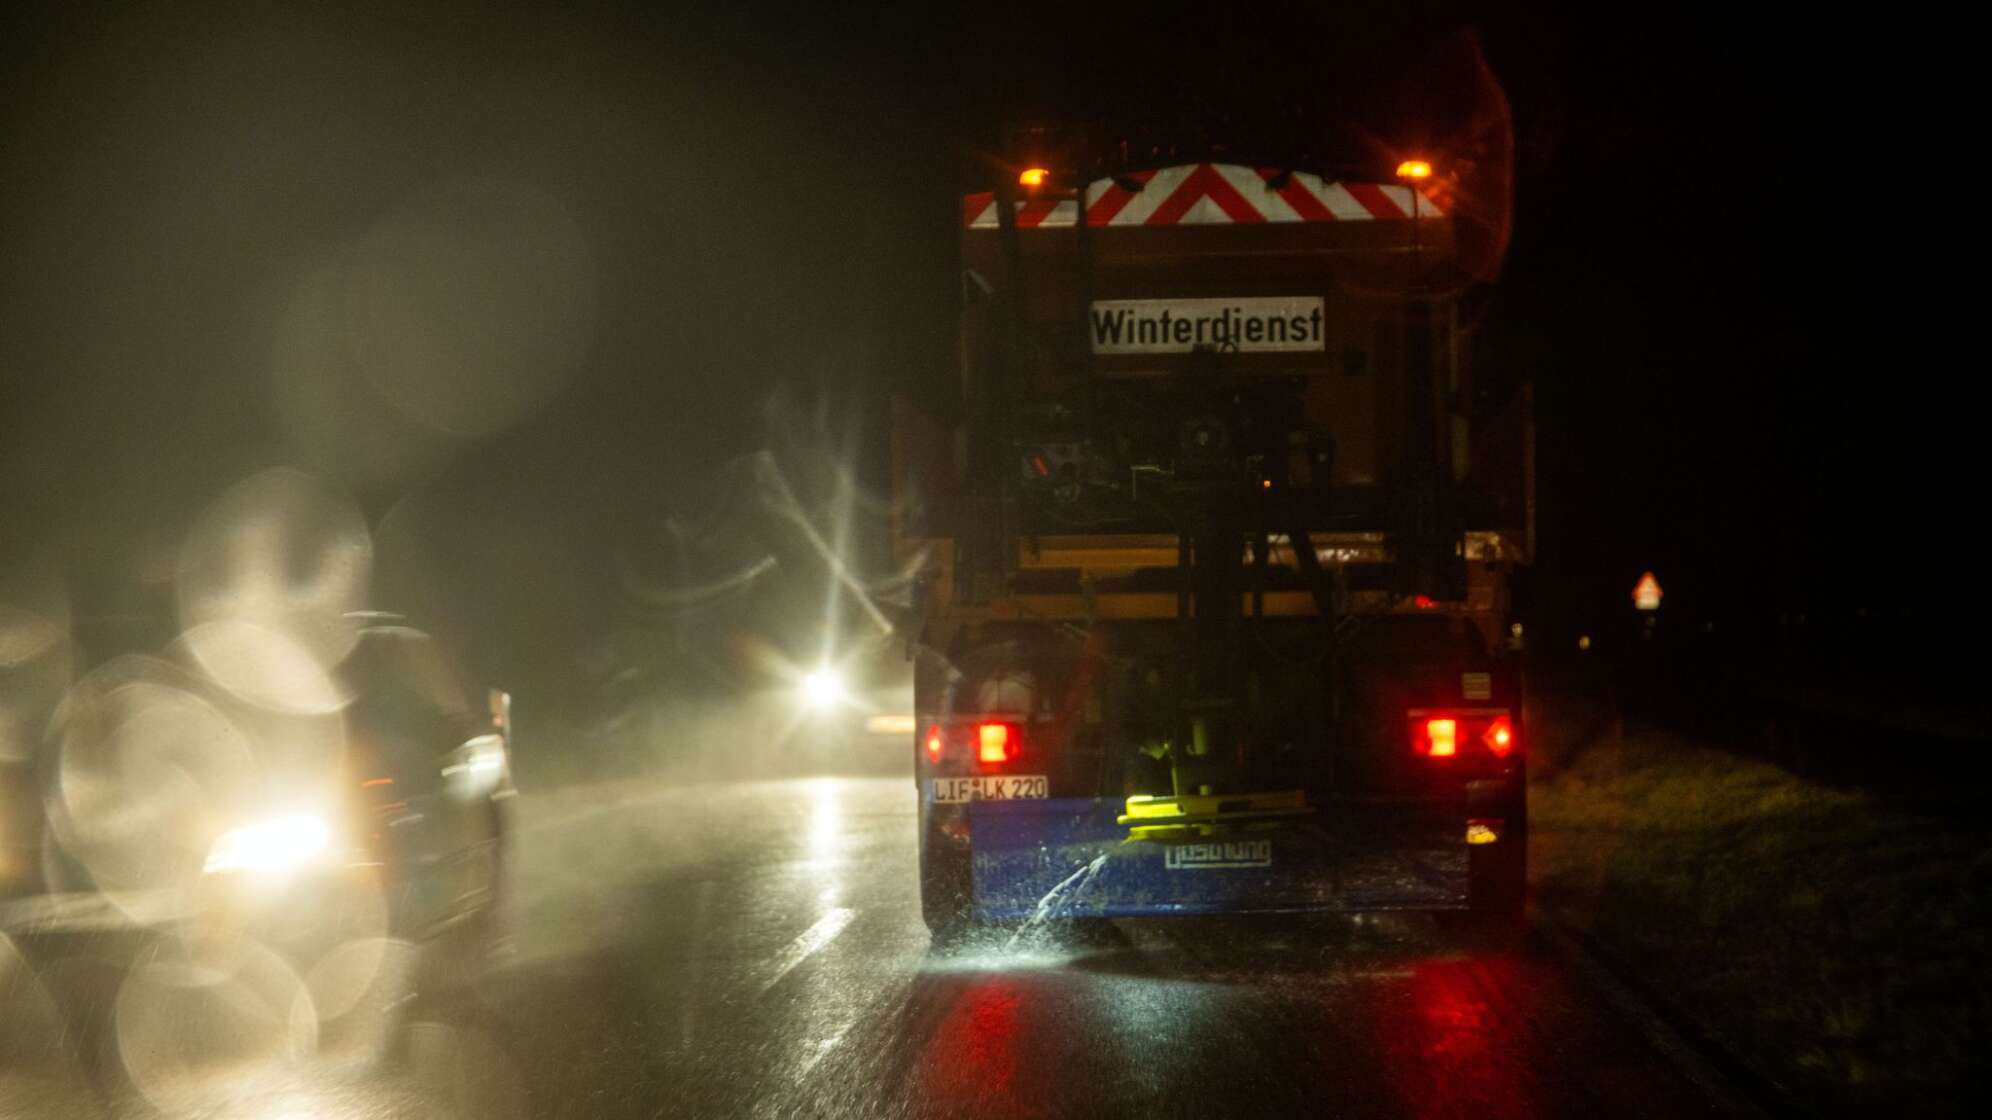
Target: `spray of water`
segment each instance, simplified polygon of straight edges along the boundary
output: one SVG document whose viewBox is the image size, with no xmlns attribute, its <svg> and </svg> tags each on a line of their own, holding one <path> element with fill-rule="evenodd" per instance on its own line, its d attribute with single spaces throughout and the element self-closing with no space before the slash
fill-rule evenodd
<svg viewBox="0 0 1992 1120">
<path fill-rule="evenodd" d="M 1021 942 L 1036 935 L 1041 931 L 1059 902 L 1067 895 L 1075 897 L 1083 893 L 1104 866 L 1108 857 L 1103 853 L 1052 888 L 1038 902 L 1029 918 L 1015 930 L 1005 944 L 1005 951 L 1015 950 Z"/>
</svg>

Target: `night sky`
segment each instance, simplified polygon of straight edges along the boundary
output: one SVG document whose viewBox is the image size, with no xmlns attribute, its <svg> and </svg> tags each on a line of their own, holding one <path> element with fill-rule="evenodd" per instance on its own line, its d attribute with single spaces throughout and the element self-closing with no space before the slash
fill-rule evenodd
<svg viewBox="0 0 1992 1120">
<path fill-rule="evenodd" d="M 590 343 L 566 390 L 511 428 L 452 440 L 406 473 L 349 480 L 375 517 L 418 489 L 438 518 L 508 526 L 489 593 L 526 626 L 570 642 L 586 631 L 603 550 L 688 501 L 732 460 L 798 432 L 850 448 L 867 480 L 883 465 L 883 399 L 951 379 L 955 195 L 1007 125 L 1072 117 L 1252 119 L 1262 103 L 1394 144 L 1422 130 L 1420 72 L 1436 46 L 1471 28 L 1513 105 L 1517 193 L 1513 239 L 1477 357 L 1491 384 L 1535 383 L 1539 412 L 1542 616 L 1555 640 L 1620 619 L 1639 570 L 1659 571 L 1681 618 L 1768 640 L 1780 615 L 1912 612 L 1924 653 L 1945 629 L 1926 608 L 1972 595 L 1977 566 L 1957 527 L 1976 508 L 1969 364 L 1944 355 L 1974 322 L 1957 308 L 1982 267 L 1972 253 L 1936 249 L 1968 225 L 1972 198 L 1932 46 L 1861 28 L 1591 22 L 1518 6 L 1236 12 L 1050 9 L 1032 14 L 683 10 L 600 7 L 529 13 L 244 4 L 196 16 L 68 8 L 19 20 L 1 48 L 0 512 L 14 569 L 44 545 L 197 503 L 249 469 L 297 458 L 267 387 L 273 333 L 302 282 L 382 214 L 434 183 L 478 177 L 525 183 L 568 215 L 593 265 Z"/>
</svg>

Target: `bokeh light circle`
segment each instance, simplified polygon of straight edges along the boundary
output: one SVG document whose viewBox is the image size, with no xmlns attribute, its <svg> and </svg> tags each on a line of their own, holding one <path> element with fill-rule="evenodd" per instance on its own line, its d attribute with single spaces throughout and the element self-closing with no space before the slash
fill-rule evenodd
<svg viewBox="0 0 1992 1120">
<path fill-rule="evenodd" d="M 509 427 L 540 409 L 568 384 L 585 354 L 594 326 L 593 266 L 579 229 L 558 201 L 524 184 L 486 179 L 461 179 L 438 183 L 408 198 L 383 217 L 355 245 L 343 268 L 342 317 L 348 350 L 369 386 L 401 413 L 447 433 L 482 434 Z"/>
<path fill-rule="evenodd" d="M 360 624 L 351 614 L 367 606 L 373 546 L 362 515 L 341 492 L 313 476 L 291 468 L 275 468 L 235 484 L 202 513 L 182 545 L 175 584 L 183 638 L 192 657 L 220 685 L 245 700 L 281 711 L 329 713 L 343 703 L 332 672 L 358 639 Z"/>
</svg>

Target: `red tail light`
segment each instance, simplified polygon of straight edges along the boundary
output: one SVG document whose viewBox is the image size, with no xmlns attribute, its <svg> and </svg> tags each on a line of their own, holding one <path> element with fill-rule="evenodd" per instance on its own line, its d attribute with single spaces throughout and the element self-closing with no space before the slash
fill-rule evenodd
<svg viewBox="0 0 1992 1120">
<path fill-rule="evenodd" d="M 981 763 L 1004 763 L 1011 757 L 1012 745 L 1011 728 L 1005 723 L 982 723 L 977 726 L 978 758 Z"/>
<path fill-rule="evenodd" d="M 1461 709 L 1449 710 L 1413 709 L 1408 712 L 1409 722 L 1408 732 L 1414 752 L 1420 756 L 1436 759 L 1459 758 L 1468 762 L 1490 758 L 1503 763 L 1521 748 L 1520 736 L 1511 711 L 1504 709 Z"/>
<path fill-rule="evenodd" d="M 944 737 L 941 729 L 938 725 L 930 726 L 925 738 L 924 747 L 930 762 L 938 763 L 942 754 L 944 745 Z"/>
<path fill-rule="evenodd" d="M 1457 753 L 1458 724 L 1454 718 L 1432 718 L 1425 721 L 1425 753 L 1432 757 L 1450 757 Z"/>
</svg>

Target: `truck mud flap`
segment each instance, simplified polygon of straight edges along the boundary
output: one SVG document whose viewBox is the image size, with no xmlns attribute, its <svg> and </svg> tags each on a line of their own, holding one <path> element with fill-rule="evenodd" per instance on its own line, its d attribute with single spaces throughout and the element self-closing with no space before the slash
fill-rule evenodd
<svg viewBox="0 0 1992 1120">
<path fill-rule="evenodd" d="M 1127 830 L 1115 820 L 1125 809 L 1118 799 L 1062 799 L 973 803 L 969 808 L 975 912 L 980 919 L 1123 917 L 1150 915 L 1464 908 L 1467 904 L 1468 861 L 1462 806 L 1398 800 L 1347 798 L 1321 803 L 1312 816 L 1268 831 L 1229 835 L 1194 844 L 1127 843 Z"/>
</svg>

